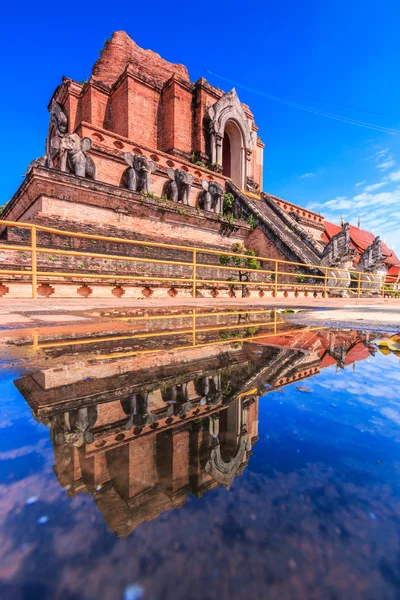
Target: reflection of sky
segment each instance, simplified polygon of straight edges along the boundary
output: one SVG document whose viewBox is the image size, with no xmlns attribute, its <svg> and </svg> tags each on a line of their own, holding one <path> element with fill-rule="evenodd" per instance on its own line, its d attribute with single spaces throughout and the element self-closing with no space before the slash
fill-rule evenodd
<svg viewBox="0 0 400 600">
<path fill-rule="evenodd" d="M 337 372 L 331 367 L 314 377 L 265 395 L 259 402 L 259 437 L 245 473 L 236 479 L 230 491 L 219 488 L 198 499 L 189 496 L 183 508 L 164 513 L 156 520 L 141 525 L 124 541 L 113 537 L 90 495 L 81 494 L 69 500 L 52 472 L 53 457 L 48 428 L 36 422 L 9 378 L 0 382 L 2 413 L 0 445 L 0 596 L 7 600 L 61 598 L 71 600 L 129 598 L 129 590 L 139 598 L 143 589 L 144 598 L 189 598 L 193 599 L 254 598 L 273 600 L 327 598 L 394 599 L 399 597 L 400 498 L 399 361 L 395 356 L 377 356 Z"/>
</svg>

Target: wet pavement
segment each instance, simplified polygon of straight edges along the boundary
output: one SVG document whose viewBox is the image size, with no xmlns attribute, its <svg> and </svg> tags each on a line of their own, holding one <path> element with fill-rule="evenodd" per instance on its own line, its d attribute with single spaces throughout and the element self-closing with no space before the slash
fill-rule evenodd
<svg viewBox="0 0 400 600">
<path fill-rule="evenodd" d="M 105 306 L 72 322 L 30 316 L 28 321 L 0 330 L 0 597 L 6 599 L 126 600 L 183 598 L 198 599 L 396 599 L 400 597 L 400 348 L 388 332 L 299 324 L 277 310 L 261 308 L 154 307 L 128 308 L 114 312 Z"/>
</svg>

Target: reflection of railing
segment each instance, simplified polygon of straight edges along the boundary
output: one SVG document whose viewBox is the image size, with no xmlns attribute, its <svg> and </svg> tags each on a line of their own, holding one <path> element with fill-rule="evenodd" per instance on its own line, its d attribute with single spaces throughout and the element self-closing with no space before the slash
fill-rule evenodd
<svg viewBox="0 0 400 600">
<path fill-rule="evenodd" d="M 42 350 L 84 345 L 88 346 L 103 343 L 140 340 L 189 335 L 191 340 L 189 343 L 161 347 L 132 350 L 125 352 L 112 352 L 105 354 L 97 354 L 92 357 L 97 360 L 126 357 L 168 351 L 172 351 L 241 342 L 249 342 L 260 339 L 267 339 L 274 336 L 293 334 L 294 329 L 278 330 L 277 326 L 285 323 L 279 316 L 276 309 L 270 310 L 211 312 L 197 312 L 195 308 L 185 313 L 169 315 L 159 315 L 122 317 L 123 320 L 141 321 L 175 319 L 179 318 L 191 320 L 191 327 L 171 330 L 167 329 L 109 336 L 80 338 L 74 337 L 57 341 L 43 342 L 39 341 L 39 334 L 36 329 L 33 333 L 33 350 Z M 262 313 L 269 316 L 268 320 L 249 321 L 232 324 L 220 324 L 211 327 L 197 326 L 197 319 L 214 316 L 243 316 L 247 317 Z M 199 334 L 213 333 L 218 332 L 218 339 L 207 341 L 198 341 Z M 306 331 L 325 329 L 321 327 L 305 328 Z M 258 333 L 253 331 L 254 327 L 264 329 Z M 237 334 L 244 329 L 244 335 Z"/>
<path fill-rule="evenodd" d="M 373 281 L 370 275 L 353 270 L 335 269 L 327 266 L 299 263 L 257 256 L 253 258 L 258 262 L 268 263 L 269 269 L 248 267 L 239 265 L 237 261 L 249 261 L 249 255 L 220 250 L 216 250 L 169 244 L 73 232 L 27 223 L 0 220 L 0 226 L 27 229 L 31 231 L 31 244 L 27 245 L 0 243 L 0 250 L 25 252 L 31 254 L 31 269 L 0 269 L 0 275 L 15 276 L 30 276 L 32 285 L 32 298 L 37 298 L 38 280 L 44 278 L 112 280 L 132 282 L 160 282 L 171 284 L 171 279 L 175 282 L 187 284 L 192 288 L 192 296 L 196 297 L 197 288 L 202 285 L 211 285 L 217 288 L 222 286 L 229 289 L 238 286 L 243 288 L 258 287 L 260 291 L 271 290 L 273 296 L 277 296 L 280 290 L 289 288 L 298 291 L 321 293 L 325 298 L 329 291 L 347 289 L 359 298 L 364 288 L 377 291 L 382 295 L 391 295 L 391 291 L 385 289 L 385 275 L 374 275 Z M 38 270 L 38 258 L 40 254 L 120 261 L 187 268 L 190 276 L 181 276 L 178 272 L 172 276 L 164 277 L 156 275 L 105 273 L 99 269 L 86 272 L 69 272 L 54 270 Z M 189 254 L 189 260 L 184 261 L 138 256 L 126 256 L 114 254 L 45 247 L 38 245 L 37 232 L 40 232 L 85 240 L 122 244 L 132 247 L 157 248 L 161 251 L 175 250 Z M 220 272 L 236 272 L 239 280 L 201 277 L 203 269 L 216 269 Z M 199 255 L 219 257 L 219 263 L 205 263 L 198 260 Z M 222 264 L 221 257 L 228 257 L 235 264 Z M 253 276 L 254 280 L 241 280 L 242 275 Z M 289 266 L 294 271 L 284 271 L 285 266 Z M 282 280 L 285 278 L 293 278 L 290 282 Z M 299 268 L 309 272 L 299 272 Z"/>
</svg>

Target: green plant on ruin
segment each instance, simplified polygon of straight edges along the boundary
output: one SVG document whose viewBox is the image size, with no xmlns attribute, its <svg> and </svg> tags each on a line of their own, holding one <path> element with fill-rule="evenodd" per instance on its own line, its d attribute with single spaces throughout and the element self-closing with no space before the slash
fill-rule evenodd
<svg viewBox="0 0 400 600">
<path fill-rule="evenodd" d="M 230 256 L 222 254 L 223 255 L 219 255 L 219 260 L 220 264 L 225 266 L 230 264 Z"/>
<path fill-rule="evenodd" d="M 257 327 L 248 327 L 245 332 L 245 336 L 252 336 L 256 334 L 259 328 Z"/>
<path fill-rule="evenodd" d="M 85 85 L 88 81 L 88 79 L 83 79 L 78 82 L 78 83 L 82 85 Z"/>
<path fill-rule="evenodd" d="M 223 201 L 223 213 L 224 215 L 232 213 L 233 208 L 235 199 L 233 194 L 228 192 L 224 194 Z"/>
<path fill-rule="evenodd" d="M 256 218 L 252 215 L 251 214 L 248 218 L 248 221 L 247 221 L 250 226 L 252 232 L 256 227 L 257 225 L 257 221 Z"/>
<path fill-rule="evenodd" d="M 217 162 L 213 162 L 210 166 L 209 168 L 214 172 L 221 174 L 223 171 L 223 169 L 221 165 Z"/>
<path fill-rule="evenodd" d="M 240 330 L 226 330 L 228 331 L 223 331 L 219 332 L 219 339 L 222 341 L 238 338 L 242 337 L 242 334 Z"/>
<path fill-rule="evenodd" d="M 47 256 L 48 260 L 49 260 L 53 262 L 55 262 L 57 260 L 57 256 L 49 255 Z"/>
<path fill-rule="evenodd" d="M 296 277 L 296 281 L 299 283 L 303 284 L 312 283 L 312 278 L 307 277 L 302 269 L 298 267 L 296 267 L 296 273 L 297 273 Z"/>
<path fill-rule="evenodd" d="M 233 388 L 231 384 L 229 383 L 227 383 L 224 387 L 222 391 L 222 396 L 226 397 L 232 394 Z"/>
<path fill-rule="evenodd" d="M 233 253 L 247 256 L 248 258 L 243 256 L 221 255 L 219 257 L 220 264 L 227 266 L 230 264 L 239 268 L 234 272 L 240 283 L 241 282 L 249 282 L 252 275 L 252 271 L 247 271 L 247 269 L 251 269 L 255 271 L 260 269 L 261 267 L 260 261 L 256 259 L 256 254 L 254 250 L 245 249 L 241 243 L 234 243 L 231 249 Z M 243 283 L 242 288 L 242 297 L 246 297 L 247 293 L 247 286 Z M 227 279 L 232 281 L 232 278 Z"/>
<path fill-rule="evenodd" d="M 178 214 L 183 215 L 188 215 L 188 211 L 186 209 L 182 208 L 178 208 L 177 210 Z"/>
<path fill-rule="evenodd" d="M 195 152 L 193 151 L 190 159 L 191 163 L 197 166 L 203 167 L 204 168 L 208 168 L 208 165 L 202 160 L 199 152 Z"/>
</svg>

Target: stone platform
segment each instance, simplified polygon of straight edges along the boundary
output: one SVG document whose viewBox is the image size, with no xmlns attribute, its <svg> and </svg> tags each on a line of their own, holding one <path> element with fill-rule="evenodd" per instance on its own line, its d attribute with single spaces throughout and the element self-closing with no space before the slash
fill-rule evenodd
<svg viewBox="0 0 400 600">
<path fill-rule="evenodd" d="M 237 309 L 299 309 L 306 312 L 296 316 L 296 320 L 326 324 L 335 323 L 344 326 L 355 326 L 361 329 L 368 324 L 400 330 L 400 300 L 393 298 L 378 299 L 314 298 L 305 298 L 274 300 L 270 302 L 260 298 L 250 302 L 246 299 L 222 299 L 190 298 L 180 299 L 170 298 L 166 299 L 144 298 L 140 300 L 91 298 L 69 299 L 46 298 L 34 300 L 28 299 L 13 299 L 1 298 L 0 303 L 0 328 L 5 329 L 19 327 L 85 323 L 94 322 L 99 319 L 110 320 L 127 310 L 160 309 L 179 309 L 183 312 L 193 309 L 203 310 L 208 309 L 227 311 Z"/>
</svg>

